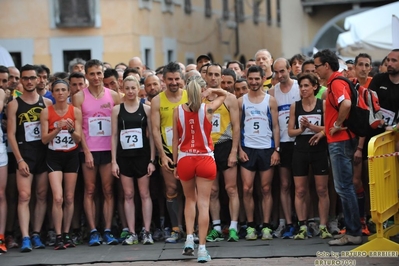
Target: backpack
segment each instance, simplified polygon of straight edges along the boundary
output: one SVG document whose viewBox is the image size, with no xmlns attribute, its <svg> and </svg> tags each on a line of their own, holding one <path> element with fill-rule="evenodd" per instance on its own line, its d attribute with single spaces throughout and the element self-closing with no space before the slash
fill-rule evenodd
<svg viewBox="0 0 399 266">
<path fill-rule="evenodd" d="M 338 79 L 343 80 L 348 83 L 350 89 L 351 101 L 351 106 L 349 114 L 346 120 L 344 121 L 343 126 L 346 127 L 356 135 L 360 137 L 363 137 L 367 135 L 373 130 L 377 128 L 381 125 L 382 116 L 381 107 L 380 108 L 378 97 L 375 91 L 373 91 L 360 85 L 357 80 L 352 81 L 342 76 L 338 76 L 331 81 L 330 86 L 334 80 Z M 330 99 L 330 104 L 338 111 L 338 107 L 333 105 Z"/>
</svg>

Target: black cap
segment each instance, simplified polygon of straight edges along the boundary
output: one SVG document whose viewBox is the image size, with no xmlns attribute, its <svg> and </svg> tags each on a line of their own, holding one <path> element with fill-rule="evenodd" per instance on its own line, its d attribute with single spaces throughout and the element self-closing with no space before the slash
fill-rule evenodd
<svg viewBox="0 0 399 266">
<path fill-rule="evenodd" d="M 354 60 L 352 59 L 348 59 L 350 60 L 346 60 L 345 63 L 348 64 L 354 64 Z"/>
<path fill-rule="evenodd" d="M 199 56 L 198 56 L 196 60 L 197 64 L 202 58 L 205 58 L 209 60 L 210 62 L 211 60 L 211 59 L 207 54 L 203 54 Z"/>
</svg>

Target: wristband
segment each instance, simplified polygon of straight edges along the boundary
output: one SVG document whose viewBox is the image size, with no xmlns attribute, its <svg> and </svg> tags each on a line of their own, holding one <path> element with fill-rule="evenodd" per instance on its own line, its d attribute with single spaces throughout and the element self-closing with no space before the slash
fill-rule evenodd
<svg viewBox="0 0 399 266">
<path fill-rule="evenodd" d="M 69 129 L 68 132 L 72 135 L 75 131 L 75 129 L 73 128 Z"/>
<path fill-rule="evenodd" d="M 21 159 L 17 161 L 17 165 L 18 164 L 23 161 L 25 160 L 22 158 Z"/>
<path fill-rule="evenodd" d="M 397 127 L 397 124 L 396 124 L 392 126 L 392 128 L 394 132 L 398 132 L 399 131 Z"/>
<path fill-rule="evenodd" d="M 358 146 L 356 150 L 361 151 L 362 153 L 363 149 L 364 148 L 359 147 Z"/>
<path fill-rule="evenodd" d="M 154 165 L 155 165 L 155 160 L 151 160 L 150 158 L 149 163 L 150 163 Z"/>
<path fill-rule="evenodd" d="M 323 134 L 322 135 L 326 136 L 325 135 L 325 134 L 324 130 L 319 131 Z"/>
<path fill-rule="evenodd" d="M 333 125 L 335 129 L 341 129 L 341 126 L 336 125 L 336 120 Z"/>
</svg>

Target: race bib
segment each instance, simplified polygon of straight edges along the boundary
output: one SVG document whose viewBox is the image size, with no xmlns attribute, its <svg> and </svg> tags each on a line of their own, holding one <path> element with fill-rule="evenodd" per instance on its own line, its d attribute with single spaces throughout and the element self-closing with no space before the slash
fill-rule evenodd
<svg viewBox="0 0 399 266">
<path fill-rule="evenodd" d="M 306 117 L 310 124 L 316 125 L 317 126 L 321 126 L 321 115 L 317 115 L 318 114 L 314 115 L 302 115 L 298 116 L 298 123 L 300 126 L 300 121 L 302 117 Z M 308 128 L 306 128 L 304 132 L 301 133 L 301 135 L 313 135 L 317 132 L 315 132 Z"/>
<path fill-rule="evenodd" d="M 286 131 L 288 128 L 288 124 L 289 120 L 290 110 L 288 109 L 289 110 L 285 110 L 279 111 L 278 116 L 279 125 L 280 129 L 280 132 Z"/>
<path fill-rule="evenodd" d="M 260 133 L 262 133 L 266 132 L 267 125 L 267 121 L 265 118 L 261 117 L 251 117 L 245 120 L 245 129 L 247 134 L 255 136 L 260 136 Z"/>
<path fill-rule="evenodd" d="M 51 142 L 49 143 L 48 148 L 52 150 L 69 150 L 75 147 L 76 145 L 70 133 L 66 130 L 61 130 Z"/>
<path fill-rule="evenodd" d="M 382 108 L 379 110 L 381 110 L 383 118 L 386 124 L 389 126 L 393 125 L 394 120 L 395 116 L 395 113 L 392 111 Z"/>
<path fill-rule="evenodd" d="M 172 146 L 173 136 L 173 128 L 171 127 L 165 127 L 165 131 L 167 146 Z"/>
<path fill-rule="evenodd" d="M 95 137 L 100 136 L 111 136 L 111 117 L 90 117 L 89 119 L 88 117 L 89 131 L 89 136 Z"/>
<path fill-rule="evenodd" d="M 215 113 L 214 115 L 213 113 L 212 122 L 212 133 L 219 133 L 220 131 L 220 115 L 219 113 Z"/>
<path fill-rule="evenodd" d="M 38 121 L 34 122 L 26 122 L 24 123 L 25 135 L 25 141 L 28 142 L 36 141 L 41 140 L 41 133 L 40 122 Z"/>
<path fill-rule="evenodd" d="M 120 135 L 120 142 L 123 150 L 130 149 L 134 149 L 143 148 L 143 140 L 142 129 L 140 128 L 135 128 L 131 129 L 121 130 Z"/>
</svg>

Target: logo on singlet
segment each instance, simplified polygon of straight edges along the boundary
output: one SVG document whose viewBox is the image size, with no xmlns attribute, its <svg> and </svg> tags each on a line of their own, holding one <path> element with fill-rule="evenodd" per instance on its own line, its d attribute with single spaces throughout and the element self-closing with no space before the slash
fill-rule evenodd
<svg viewBox="0 0 399 266">
<path fill-rule="evenodd" d="M 111 104 L 109 101 L 108 103 L 100 105 L 100 108 L 103 109 L 111 109 Z"/>
<path fill-rule="evenodd" d="M 169 109 L 169 107 L 160 107 L 160 110 L 163 111 L 168 111 Z"/>
<path fill-rule="evenodd" d="M 32 107 L 32 108 L 27 111 L 27 112 L 19 114 L 18 116 L 19 122 L 18 120 L 18 125 L 21 125 L 25 123 L 26 122 L 30 122 L 39 121 L 40 119 L 40 114 L 43 109 L 42 107 Z"/>
</svg>

